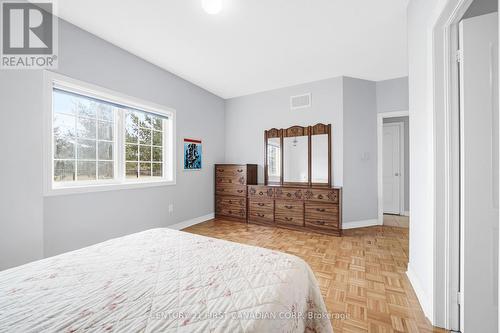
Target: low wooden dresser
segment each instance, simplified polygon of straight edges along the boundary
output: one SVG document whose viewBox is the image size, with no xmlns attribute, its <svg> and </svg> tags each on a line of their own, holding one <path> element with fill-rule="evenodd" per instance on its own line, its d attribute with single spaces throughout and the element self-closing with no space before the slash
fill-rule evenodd
<svg viewBox="0 0 500 333">
<path fill-rule="evenodd" d="M 333 187 L 290 187 L 278 185 L 249 185 L 247 190 L 248 196 L 248 222 L 302 230 L 312 231 L 341 236 L 342 224 L 342 216 L 341 207 L 342 193 L 341 188 Z"/>
<path fill-rule="evenodd" d="M 246 164 L 242 165 L 236 164 L 215 164 L 215 216 L 239 220 L 245 222 L 247 218 L 247 185 L 252 185 L 257 183 L 257 165 L 253 164 Z"/>
</svg>

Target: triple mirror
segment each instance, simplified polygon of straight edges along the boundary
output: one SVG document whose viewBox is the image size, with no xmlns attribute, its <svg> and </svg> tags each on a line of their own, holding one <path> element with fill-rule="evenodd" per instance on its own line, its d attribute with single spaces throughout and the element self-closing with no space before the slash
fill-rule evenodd
<svg viewBox="0 0 500 333">
<path fill-rule="evenodd" d="M 265 165 L 264 169 L 265 175 L 265 185 L 269 184 L 315 186 L 329 186 L 331 183 L 331 125 L 317 124 L 317 125 L 304 127 L 300 126 L 295 126 L 285 129 L 277 129 L 275 128 L 265 131 Z"/>
</svg>

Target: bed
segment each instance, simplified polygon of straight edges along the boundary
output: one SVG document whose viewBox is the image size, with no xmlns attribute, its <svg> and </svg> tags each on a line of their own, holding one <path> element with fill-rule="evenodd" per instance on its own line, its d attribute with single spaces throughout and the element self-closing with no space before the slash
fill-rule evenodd
<svg viewBox="0 0 500 333">
<path fill-rule="evenodd" d="M 283 253 L 168 229 L 153 229 L 100 243 L 92 246 L 0 272 L 0 332 L 233 332 L 332 332 L 330 321 L 316 280 L 310 268 L 302 259 Z"/>
</svg>

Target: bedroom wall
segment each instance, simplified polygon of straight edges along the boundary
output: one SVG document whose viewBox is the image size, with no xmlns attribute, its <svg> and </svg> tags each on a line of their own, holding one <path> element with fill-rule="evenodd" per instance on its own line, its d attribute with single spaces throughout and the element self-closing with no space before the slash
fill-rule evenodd
<svg viewBox="0 0 500 333">
<path fill-rule="evenodd" d="M 41 169 L 42 165 L 42 113 L 40 109 L 42 72 L 27 70 L 22 71 L 2 70 L 0 74 L 0 139 L 3 143 L 2 156 L 0 166 L 0 270 L 38 259 L 43 258 L 43 206 Z"/>
<path fill-rule="evenodd" d="M 11 147 L 7 147 L 7 162 L 1 163 L 0 212 L 0 270 L 40 258 L 79 248 L 111 238 L 155 227 L 163 227 L 213 213 L 213 163 L 224 161 L 224 100 L 105 41 L 64 21 L 59 22 L 59 64 L 58 73 L 132 96 L 177 109 L 177 185 L 171 186 L 43 197 L 42 192 L 42 97 L 43 79 L 41 71 L 3 71 L 0 75 L 0 109 L 12 112 L 1 112 L 0 135 L 4 142 L 16 143 Z M 185 136 L 203 139 L 203 170 L 198 172 L 183 172 L 182 167 L 182 140 Z M 168 211 L 169 202 L 174 205 L 174 212 L 170 215 Z"/>
<path fill-rule="evenodd" d="M 364 224 L 376 224 L 378 216 L 377 151 L 377 120 L 376 97 L 376 82 L 344 77 L 343 84 L 343 115 L 344 151 L 343 161 L 344 167 L 343 210 L 344 225 L 350 222 L 356 222 Z"/>
<path fill-rule="evenodd" d="M 342 77 L 328 79 L 239 97 L 228 99 L 226 103 L 225 128 L 226 132 L 225 154 L 227 163 L 251 163 L 259 165 L 258 172 L 259 182 L 263 183 L 264 143 L 264 130 L 275 127 L 280 128 L 286 128 L 296 124 L 304 126 L 313 125 L 320 122 L 332 124 L 333 138 L 333 176 L 334 184 L 340 187 L 343 183 L 342 170 L 343 141 L 342 128 L 343 117 L 342 94 Z M 306 109 L 290 110 L 290 96 L 302 94 L 312 92 L 312 106 Z"/>
</svg>

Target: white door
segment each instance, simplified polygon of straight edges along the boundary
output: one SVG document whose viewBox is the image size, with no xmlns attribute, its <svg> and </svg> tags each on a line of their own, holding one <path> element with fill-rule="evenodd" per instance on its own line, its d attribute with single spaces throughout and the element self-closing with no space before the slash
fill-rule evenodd
<svg viewBox="0 0 500 333">
<path fill-rule="evenodd" d="M 461 83 L 460 91 L 461 99 L 461 270 L 461 291 L 463 295 L 463 303 L 461 307 L 461 330 L 466 333 L 488 333 L 498 332 L 498 225 L 499 221 L 498 208 L 498 76 L 498 13 L 494 13 L 463 20 L 460 25 L 460 47 L 463 53 L 460 69 Z"/>
<path fill-rule="evenodd" d="M 400 200 L 401 190 L 400 192 L 401 178 L 401 155 L 402 149 L 401 142 L 403 123 L 385 123 L 383 126 L 383 167 L 383 203 L 384 213 L 397 214 L 401 214 Z"/>
</svg>

